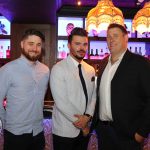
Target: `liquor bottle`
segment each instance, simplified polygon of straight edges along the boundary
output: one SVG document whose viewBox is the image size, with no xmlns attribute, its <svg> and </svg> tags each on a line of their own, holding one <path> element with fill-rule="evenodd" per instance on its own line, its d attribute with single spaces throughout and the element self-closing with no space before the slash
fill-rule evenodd
<svg viewBox="0 0 150 150">
<path fill-rule="evenodd" d="M 90 59 L 95 59 L 93 51 L 93 49 L 91 49 L 90 54 Z"/>
<path fill-rule="evenodd" d="M 104 57 L 103 49 L 101 49 L 100 52 L 100 59 L 103 59 Z"/>
<path fill-rule="evenodd" d="M 10 58 L 10 47 L 9 45 L 6 51 L 6 58 Z"/>
<path fill-rule="evenodd" d="M 135 52 L 133 53 L 138 54 L 137 47 L 135 47 Z"/>
<path fill-rule="evenodd" d="M 95 58 L 95 59 L 99 59 L 98 49 L 96 49 Z"/>
<path fill-rule="evenodd" d="M 109 56 L 109 51 L 107 46 L 105 50 L 104 58 L 108 56 Z"/>
<path fill-rule="evenodd" d="M 132 47 L 130 45 L 129 50 L 131 53 L 132 51 Z"/>
<path fill-rule="evenodd" d="M 142 55 L 141 46 L 140 48 L 139 46 L 139 55 L 143 56 Z"/>
<path fill-rule="evenodd" d="M 3 47 L 2 45 L 0 48 L 0 58 L 4 58 L 4 54 Z"/>
<path fill-rule="evenodd" d="M 58 49 L 57 56 L 60 60 L 61 56 L 61 47 L 59 46 Z"/>
<path fill-rule="evenodd" d="M 61 53 L 61 58 L 63 58 L 63 59 L 67 57 L 67 54 L 65 50 L 65 45 L 63 43 L 63 47 Z"/>
</svg>

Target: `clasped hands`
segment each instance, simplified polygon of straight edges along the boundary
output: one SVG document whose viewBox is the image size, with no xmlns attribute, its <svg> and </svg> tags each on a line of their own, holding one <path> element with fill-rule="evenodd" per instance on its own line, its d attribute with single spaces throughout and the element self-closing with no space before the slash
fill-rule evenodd
<svg viewBox="0 0 150 150">
<path fill-rule="evenodd" d="M 83 115 L 75 114 L 74 116 L 78 119 L 74 122 L 73 123 L 74 126 L 82 130 L 83 134 L 83 136 L 87 136 L 89 133 L 90 129 L 89 125 L 90 117 L 89 117 L 85 115 Z"/>
</svg>

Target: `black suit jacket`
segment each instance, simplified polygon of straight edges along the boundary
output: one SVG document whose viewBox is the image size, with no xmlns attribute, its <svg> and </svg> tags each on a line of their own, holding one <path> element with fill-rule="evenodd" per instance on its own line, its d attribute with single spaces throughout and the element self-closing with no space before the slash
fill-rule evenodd
<svg viewBox="0 0 150 150">
<path fill-rule="evenodd" d="M 132 53 L 127 50 L 111 82 L 111 107 L 114 124 L 115 129 L 121 134 L 125 136 L 133 137 L 135 133 L 136 132 L 145 137 L 147 137 L 149 132 L 150 132 L 150 61 L 141 56 Z M 99 105 L 99 89 L 101 77 L 103 71 L 102 70 L 98 77 L 97 82 L 97 99 L 95 111 L 93 119 L 92 128 L 95 128 L 98 119 Z"/>
</svg>

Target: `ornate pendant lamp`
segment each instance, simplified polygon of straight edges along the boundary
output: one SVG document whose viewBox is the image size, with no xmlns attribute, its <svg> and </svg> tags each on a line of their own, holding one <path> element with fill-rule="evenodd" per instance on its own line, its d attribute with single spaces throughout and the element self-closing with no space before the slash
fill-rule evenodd
<svg viewBox="0 0 150 150">
<path fill-rule="evenodd" d="M 103 30 L 107 30 L 108 25 L 111 23 L 116 23 L 120 24 L 124 26 L 124 20 L 123 16 L 122 11 L 113 5 L 112 0 L 98 0 L 98 2 L 97 6 L 91 9 L 88 13 L 86 23 L 86 29 L 89 33 L 92 30 L 96 31 L 98 33 Z"/>
<path fill-rule="evenodd" d="M 143 8 L 138 11 L 134 17 L 132 24 L 132 28 L 134 32 L 136 30 L 141 34 L 145 32 L 150 32 L 150 1 L 148 2 L 146 2 Z"/>
</svg>

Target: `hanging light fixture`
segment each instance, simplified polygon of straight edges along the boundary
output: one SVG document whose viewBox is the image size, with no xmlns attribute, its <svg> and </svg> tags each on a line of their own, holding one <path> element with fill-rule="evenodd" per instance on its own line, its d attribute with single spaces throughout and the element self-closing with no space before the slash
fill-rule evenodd
<svg viewBox="0 0 150 150">
<path fill-rule="evenodd" d="M 108 25 L 111 23 L 116 23 L 120 24 L 124 26 L 124 20 L 123 16 L 122 11 L 113 5 L 112 0 L 98 0 L 98 4 L 88 12 L 86 23 L 86 29 L 88 32 L 93 31 L 97 32 L 98 33 L 102 31 L 103 30 L 107 30 Z"/>
<path fill-rule="evenodd" d="M 140 34 L 141 34 L 145 32 L 150 32 L 150 1 L 148 2 L 146 2 L 143 8 L 138 11 L 134 17 L 132 24 L 133 33 L 136 29 Z"/>
</svg>

